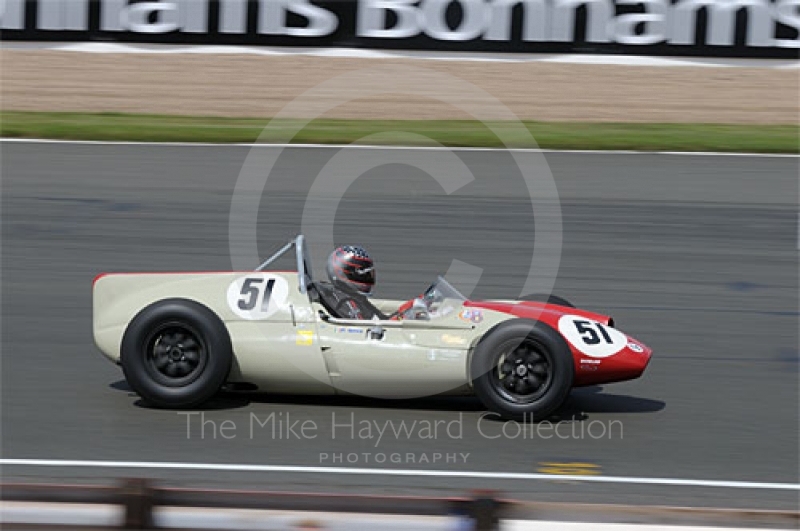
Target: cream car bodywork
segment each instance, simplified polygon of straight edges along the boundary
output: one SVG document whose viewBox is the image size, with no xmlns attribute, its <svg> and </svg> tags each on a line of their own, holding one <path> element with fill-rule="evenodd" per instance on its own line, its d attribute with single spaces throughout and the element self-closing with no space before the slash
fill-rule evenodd
<svg viewBox="0 0 800 531">
<path fill-rule="evenodd" d="M 158 301 L 175 298 L 195 301 L 212 310 L 226 326 L 233 346 L 234 360 L 227 382 L 248 382 L 267 392 L 298 394 L 335 394 L 346 393 L 391 397 L 470 393 L 469 352 L 478 339 L 495 324 L 510 316 L 485 309 L 477 323 L 464 318 L 462 302 L 453 299 L 447 310 L 426 320 L 351 321 L 331 318 L 320 304 L 312 302 L 304 286 L 311 278 L 297 272 L 257 272 L 184 273 L 127 273 L 102 275 L 95 279 L 93 291 L 93 326 L 95 342 L 104 355 L 119 364 L 122 339 L 129 322 L 143 309 Z M 373 301 L 385 312 L 395 311 L 403 301 Z M 305 262 L 299 258 L 299 269 L 305 271 Z M 300 236 L 298 249 L 303 248 Z M 252 303 L 253 310 L 245 309 Z"/>
</svg>

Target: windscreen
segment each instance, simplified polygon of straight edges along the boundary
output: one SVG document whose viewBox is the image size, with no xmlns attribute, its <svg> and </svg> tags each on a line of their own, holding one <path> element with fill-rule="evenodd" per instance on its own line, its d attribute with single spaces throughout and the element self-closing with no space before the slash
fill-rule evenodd
<svg viewBox="0 0 800 531">
<path fill-rule="evenodd" d="M 440 275 L 435 282 L 426 290 L 422 297 L 427 309 L 429 319 L 434 319 L 448 315 L 461 306 L 466 299 L 466 297 L 444 279 Z"/>
</svg>

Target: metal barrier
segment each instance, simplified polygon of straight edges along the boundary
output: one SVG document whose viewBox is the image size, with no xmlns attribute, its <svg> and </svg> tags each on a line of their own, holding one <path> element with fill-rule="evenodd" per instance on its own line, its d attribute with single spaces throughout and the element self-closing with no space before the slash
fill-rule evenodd
<svg viewBox="0 0 800 531">
<path fill-rule="evenodd" d="M 752 527 L 794 529 L 800 526 L 800 511 L 784 511 L 652 506 L 599 505 L 550 502 L 528 502 L 504 499 L 491 491 L 475 491 L 464 497 L 383 496 L 348 494 L 304 493 L 240 490 L 190 489 L 156 485 L 145 479 L 126 479 L 115 486 L 101 485 L 39 484 L 11 483 L 0 484 L 0 500 L 7 502 L 32 502 L 58 504 L 114 505 L 124 508 L 120 527 L 126 529 L 156 529 L 154 513 L 158 507 L 186 508 L 271 510 L 304 512 L 349 513 L 377 515 L 458 517 L 470 520 L 475 531 L 496 531 L 502 519 L 579 522 L 717 526 L 722 527 Z M 61 529 L 65 527 L 47 525 L 48 529 Z"/>
<path fill-rule="evenodd" d="M 491 492 L 475 491 L 471 497 L 459 498 L 439 498 L 403 496 L 380 496 L 274 492 L 264 491 L 191 489 L 156 486 L 143 479 L 126 479 L 117 486 L 57 485 L 27 484 L 0 484 L 0 497 L 3 501 L 78 504 L 94 504 L 117 505 L 124 507 L 123 529 L 155 529 L 154 509 L 160 506 L 168 507 L 271 510 L 423 516 L 460 516 L 473 520 L 475 531 L 493 531 L 498 529 L 500 514 L 505 503 L 496 499 Z"/>
</svg>

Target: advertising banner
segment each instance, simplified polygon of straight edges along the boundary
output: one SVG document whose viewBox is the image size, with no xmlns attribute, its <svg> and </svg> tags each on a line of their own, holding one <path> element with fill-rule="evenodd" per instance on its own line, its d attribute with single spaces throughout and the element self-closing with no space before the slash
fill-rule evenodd
<svg viewBox="0 0 800 531">
<path fill-rule="evenodd" d="M 202 44 L 233 44 L 311 47 L 322 46 L 443 51 L 553 53 L 578 53 L 796 58 L 800 47 L 800 0 L 0 0 L 0 28 L 3 40 L 44 41 L 94 41 Z"/>
</svg>

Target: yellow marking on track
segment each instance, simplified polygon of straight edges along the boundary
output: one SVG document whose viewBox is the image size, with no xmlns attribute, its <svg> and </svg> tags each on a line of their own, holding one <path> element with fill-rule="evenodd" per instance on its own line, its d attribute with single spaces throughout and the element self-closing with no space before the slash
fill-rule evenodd
<svg viewBox="0 0 800 531">
<path fill-rule="evenodd" d="M 558 475 L 592 476 L 601 474 L 601 467 L 597 464 L 581 462 L 540 462 L 537 471 L 540 473 Z"/>
</svg>

